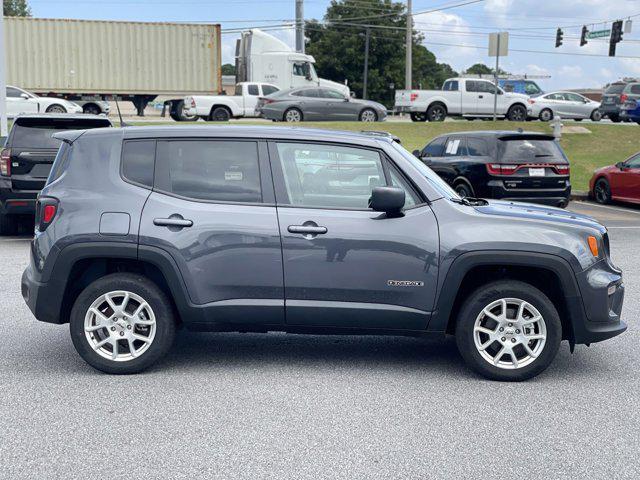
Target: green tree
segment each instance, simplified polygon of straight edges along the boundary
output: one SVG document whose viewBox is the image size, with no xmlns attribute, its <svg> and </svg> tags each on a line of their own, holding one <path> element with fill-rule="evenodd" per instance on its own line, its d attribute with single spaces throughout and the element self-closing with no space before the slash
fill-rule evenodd
<svg viewBox="0 0 640 480">
<path fill-rule="evenodd" d="M 235 65 L 231 64 L 223 64 L 221 68 L 221 71 L 222 75 L 235 75 Z"/>
<path fill-rule="evenodd" d="M 463 72 L 467 74 L 486 75 L 494 75 L 495 69 L 488 66 L 482 63 L 476 63 Z M 500 75 L 508 74 L 503 69 L 499 68 L 498 73 Z"/>
<path fill-rule="evenodd" d="M 4 15 L 6 16 L 31 17 L 31 10 L 26 0 L 3 0 Z"/>
<path fill-rule="evenodd" d="M 394 90 L 404 88 L 406 15 L 404 3 L 391 0 L 361 0 L 357 2 L 346 0 L 332 0 L 325 15 L 323 23 L 313 20 L 306 23 L 306 52 L 315 57 L 318 74 L 322 77 L 342 83 L 346 78 L 350 87 L 358 97 L 362 96 L 366 24 L 370 26 L 370 37 L 368 83 L 368 98 L 379 101 L 389 106 L 393 105 Z M 423 37 L 414 31 L 412 46 L 413 63 L 412 72 L 413 87 L 439 88 L 446 78 L 458 75 L 449 65 L 438 63 L 434 54 L 421 44 Z"/>
</svg>

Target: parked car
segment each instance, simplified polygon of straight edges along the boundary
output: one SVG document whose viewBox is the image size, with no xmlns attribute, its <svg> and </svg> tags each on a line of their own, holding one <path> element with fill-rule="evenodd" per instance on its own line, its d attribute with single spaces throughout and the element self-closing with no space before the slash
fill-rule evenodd
<svg viewBox="0 0 640 480">
<path fill-rule="evenodd" d="M 355 99 L 345 95 L 339 91 L 326 88 L 314 88 L 305 87 L 280 91 L 259 100 L 256 110 L 262 117 L 276 121 L 296 122 L 305 121 L 357 121 L 368 122 L 383 121 L 387 114 L 385 106 L 373 101 Z"/>
<path fill-rule="evenodd" d="M 590 180 L 589 188 L 590 196 L 595 199 L 598 203 L 607 204 L 613 200 L 634 203 L 640 203 L 640 152 L 617 164 L 604 167 L 596 170 Z"/>
<path fill-rule="evenodd" d="M 232 118 L 249 117 L 257 117 L 256 106 L 260 97 L 268 96 L 280 90 L 279 88 L 273 85 L 265 83 L 241 82 L 236 85 L 234 96 L 222 95 L 195 95 L 186 97 L 184 103 L 187 115 L 196 118 L 200 118 L 206 121 L 227 121 Z"/>
<path fill-rule="evenodd" d="M 601 104 L 574 92 L 557 91 L 548 93 L 528 100 L 528 113 L 529 117 L 538 118 L 542 121 L 551 121 L 555 116 L 559 116 L 564 119 L 574 119 L 579 121 L 585 119 L 590 119 L 597 122 L 601 120 L 602 114 L 599 109 Z"/>
<path fill-rule="evenodd" d="M 535 96 L 540 95 L 544 93 L 542 89 L 538 85 L 535 81 L 527 79 L 499 79 L 498 84 L 501 88 L 507 92 L 512 92 L 517 93 L 524 94 L 528 96 Z"/>
<path fill-rule="evenodd" d="M 489 80 L 461 78 L 453 78 L 445 81 L 442 90 L 397 90 L 395 98 L 395 107 L 396 112 L 410 113 L 412 121 L 443 121 L 448 116 L 462 116 L 470 119 L 493 116 L 496 86 Z M 497 86 L 497 113 L 500 118 L 504 117 L 512 121 L 525 121 L 527 117 L 527 102 L 528 96 L 516 93 L 508 93 Z"/>
<path fill-rule="evenodd" d="M 38 214 L 30 261 L 22 277 L 22 296 L 38 320 L 58 324 L 70 322 L 71 338 L 80 355 L 93 367 L 109 373 L 135 373 L 156 363 L 170 348 L 177 326 L 202 331 L 228 331 L 413 335 L 454 334 L 461 354 L 470 366 L 490 379 L 521 380 L 540 374 L 552 361 L 563 338 L 572 345 L 597 342 L 622 333 L 627 327 L 620 319 L 624 290 L 621 273 L 611 262 L 606 228 L 588 217 L 552 208 L 495 201 L 462 199 L 434 173 L 390 137 L 310 128 L 237 127 L 146 127 L 57 133 L 63 142 L 53 170 L 38 200 Z"/>
<path fill-rule="evenodd" d="M 16 117 L 0 155 L 0 235 L 15 234 L 19 220 L 25 216 L 33 219 L 38 191 L 44 186 L 61 141 L 51 137 L 53 133 L 66 130 L 78 130 L 111 126 L 110 120 L 103 116 L 64 114 L 29 114 Z"/>
<path fill-rule="evenodd" d="M 629 121 L 638 123 L 640 126 L 640 99 L 635 100 L 633 99 L 628 99 L 622 107 L 620 115 L 620 119 L 624 121 Z"/>
<path fill-rule="evenodd" d="M 562 149 L 552 136 L 539 133 L 506 131 L 473 131 L 445 134 L 437 137 L 421 150 L 417 150 L 413 153 L 440 176 L 462 197 L 478 197 L 522 201 L 550 205 L 563 208 L 568 204 L 571 190 L 569 177 L 570 171 L 569 162 Z"/>
<path fill-rule="evenodd" d="M 83 108 L 73 102 L 59 98 L 41 97 L 22 89 L 12 86 L 7 86 L 6 91 L 6 96 L 7 114 L 8 118 L 13 118 L 20 114 L 31 113 L 83 113 Z"/>
<path fill-rule="evenodd" d="M 622 107 L 628 100 L 640 100 L 640 81 L 633 81 L 621 81 L 610 84 L 605 90 L 602 100 L 600 110 L 603 116 L 608 118 L 612 121 L 617 123 L 622 120 L 620 115 Z"/>
</svg>

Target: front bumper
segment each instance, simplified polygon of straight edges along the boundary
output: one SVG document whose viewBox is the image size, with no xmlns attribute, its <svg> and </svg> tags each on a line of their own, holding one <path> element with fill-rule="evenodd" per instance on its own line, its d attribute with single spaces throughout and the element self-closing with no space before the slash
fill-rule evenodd
<svg viewBox="0 0 640 480">
<path fill-rule="evenodd" d="M 591 267 L 576 275 L 577 282 L 582 300 L 584 315 L 581 319 L 573 319 L 573 341 L 577 344 L 589 344 L 605 340 L 621 334 L 627 329 L 627 325 L 620 319 L 624 297 L 624 288 L 621 271 L 612 265 L 608 259 L 602 259 Z"/>
</svg>

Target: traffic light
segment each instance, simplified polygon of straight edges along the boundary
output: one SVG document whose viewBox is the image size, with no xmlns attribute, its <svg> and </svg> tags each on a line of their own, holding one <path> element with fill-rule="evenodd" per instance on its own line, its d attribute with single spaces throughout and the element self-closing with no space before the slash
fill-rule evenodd
<svg viewBox="0 0 640 480">
<path fill-rule="evenodd" d="M 609 56 L 615 56 L 616 50 L 616 44 L 622 41 L 623 33 L 623 20 L 619 20 L 613 23 L 611 32 L 610 43 Z"/>
<path fill-rule="evenodd" d="M 582 29 L 581 37 L 580 42 L 580 46 L 583 46 L 587 44 L 588 42 L 587 38 L 588 30 L 587 26 L 583 26 Z"/>
<path fill-rule="evenodd" d="M 560 47 L 563 43 L 563 30 L 560 28 L 557 29 L 556 37 L 556 41 L 555 46 L 556 48 Z"/>
</svg>

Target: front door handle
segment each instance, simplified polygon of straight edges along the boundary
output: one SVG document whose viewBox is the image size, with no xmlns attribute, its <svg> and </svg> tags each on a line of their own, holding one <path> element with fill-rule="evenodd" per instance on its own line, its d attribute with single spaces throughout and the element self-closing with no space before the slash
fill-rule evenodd
<svg viewBox="0 0 640 480">
<path fill-rule="evenodd" d="M 483 95 L 479 95 L 478 99 L 479 98 L 481 99 L 485 97 Z"/>
<path fill-rule="evenodd" d="M 314 225 L 310 225 L 304 224 L 306 225 L 294 225 L 288 226 L 289 233 L 308 235 L 326 234 L 328 230 L 326 227 Z"/>
<path fill-rule="evenodd" d="M 192 220 L 185 219 L 179 216 L 174 216 L 167 218 L 155 218 L 153 221 L 154 225 L 159 226 L 173 227 L 180 228 L 190 227 L 194 224 Z"/>
</svg>

